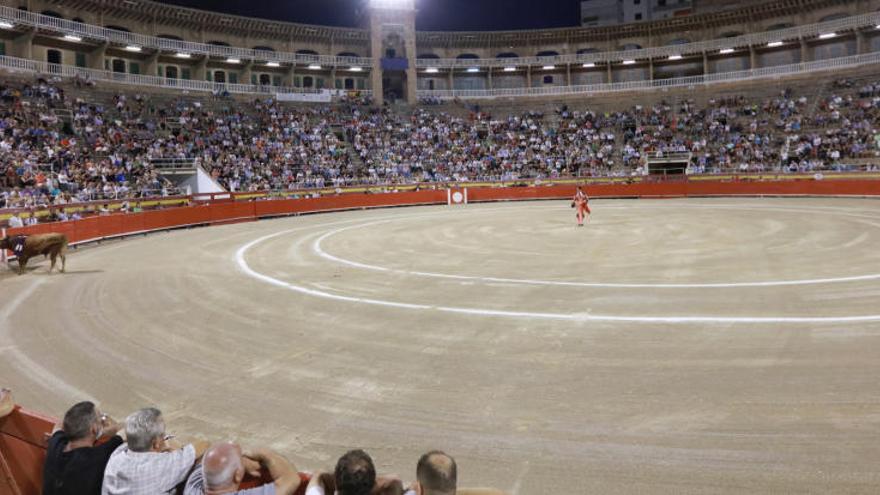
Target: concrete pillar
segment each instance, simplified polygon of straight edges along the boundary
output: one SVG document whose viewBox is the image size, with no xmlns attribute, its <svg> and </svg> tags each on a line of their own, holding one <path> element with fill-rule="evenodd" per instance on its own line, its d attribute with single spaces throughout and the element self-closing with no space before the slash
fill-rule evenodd
<svg viewBox="0 0 880 495">
<path fill-rule="evenodd" d="M 251 82 L 252 75 L 253 61 L 247 61 L 244 66 L 241 72 L 241 78 L 238 83 L 249 85 L 253 83 Z"/>
<path fill-rule="evenodd" d="M 703 72 L 704 76 L 708 75 L 709 73 L 709 65 L 708 56 L 705 50 L 702 54 L 703 68 Z"/>
<path fill-rule="evenodd" d="M 531 88 L 532 86 L 532 75 L 531 66 L 529 65 L 528 64 L 526 73 L 527 77 L 527 88 Z"/>
<path fill-rule="evenodd" d="M 449 69 L 448 75 L 448 79 L 449 89 L 451 91 L 455 89 L 454 82 L 454 69 Z"/>
<path fill-rule="evenodd" d="M 416 40 L 415 19 L 416 13 L 414 9 L 407 11 L 404 15 L 405 22 L 404 35 L 404 40 L 405 52 L 407 59 L 406 82 L 406 99 L 408 104 L 413 105 L 418 104 L 417 93 L 418 82 L 417 79 L 416 54 Z"/>
<path fill-rule="evenodd" d="M 108 44 L 106 42 L 97 46 L 87 54 L 87 66 L 92 69 L 104 70 L 104 61 Z M 152 75 L 157 74 L 154 71 Z"/>
<path fill-rule="evenodd" d="M 209 57 L 205 56 L 196 61 L 196 63 L 193 69 L 193 79 L 197 81 L 206 81 L 207 77 L 207 63 Z"/>
<path fill-rule="evenodd" d="M 568 86 L 572 86 L 571 64 L 566 64 L 566 85 Z"/>
<path fill-rule="evenodd" d="M 607 77 L 607 81 L 605 81 L 609 84 L 613 82 L 612 68 L 612 64 L 609 60 L 606 65 Z"/>
<path fill-rule="evenodd" d="M 856 33 L 856 54 L 862 54 L 866 53 L 865 33 L 860 30 L 856 30 L 855 35 Z"/>
<path fill-rule="evenodd" d="M 35 30 L 29 30 L 15 37 L 12 42 L 11 52 L 16 57 L 32 60 L 34 58 L 33 53 L 33 41 L 35 33 Z"/>
<path fill-rule="evenodd" d="M 649 80 L 652 81 L 654 80 L 654 69 L 653 58 L 649 58 Z"/>
<path fill-rule="evenodd" d="M 296 66 L 295 64 L 291 64 L 287 71 L 285 76 L 285 80 L 284 84 L 289 87 L 295 87 L 295 80 Z"/>
<path fill-rule="evenodd" d="M 159 52 L 157 51 L 146 58 L 144 62 L 144 74 L 155 77 L 158 73 L 158 66 Z"/>
<path fill-rule="evenodd" d="M 383 79 L 383 71 L 381 66 L 382 54 L 382 25 L 379 13 L 373 12 L 370 19 L 370 54 L 372 58 L 371 81 L 374 105 L 380 107 L 384 105 L 384 94 L 382 81 Z"/>
<path fill-rule="evenodd" d="M 336 85 L 337 73 L 337 69 L 335 66 L 331 68 L 330 77 L 331 80 L 329 85 L 330 89 L 334 90 L 337 89 Z M 344 88 L 344 85 L 341 86 Z"/>
<path fill-rule="evenodd" d="M 808 61 L 808 50 L 809 48 L 806 40 L 802 38 L 799 40 L 800 44 L 800 62 L 803 63 Z"/>
<path fill-rule="evenodd" d="M 749 46 L 750 65 L 750 69 L 753 70 L 757 68 L 757 57 L 755 47 L 752 45 Z"/>
<path fill-rule="evenodd" d="M 490 90 L 494 89 L 493 78 L 493 74 L 492 67 L 489 67 L 487 72 L 488 88 Z"/>
</svg>

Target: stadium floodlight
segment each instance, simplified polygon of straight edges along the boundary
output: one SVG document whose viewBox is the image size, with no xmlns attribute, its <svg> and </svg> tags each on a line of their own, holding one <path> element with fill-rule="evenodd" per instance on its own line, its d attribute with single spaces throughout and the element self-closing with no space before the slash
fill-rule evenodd
<svg viewBox="0 0 880 495">
<path fill-rule="evenodd" d="M 719 50 L 719 53 L 722 54 L 729 54 L 734 52 L 735 50 L 732 48 L 726 48 Z"/>
<path fill-rule="evenodd" d="M 624 65 L 631 65 L 636 63 L 636 61 L 634 60 L 623 60 L 622 63 Z"/>
<path fill-rule="evenodd" d="M 682 55 L 676 54 L 674 55 L 670 55 L 668 58 L 668 60 L 680 60 L 682 59 Z"/>
<path fill-rule="evenodd" d="M 268 67 L 280 67 L 280 63 L 276 62 L 272 61 L 274 62 L 267 62 L 266 65 Z"/>
<path fill-rule="evenodd" d="M 14 28 L 14 25 L 12 23 L 4 21 L 0 21 L 0 29 L 10 29 Z"/>
<path fill-rule="evenodd" d="M 592 62 L 587 62 L 589 63 L 585 63 L 581 66 L 584 68 L 592 68 L 596 67 L 596 64 Z"/>
<path fill-rule="evenodd" d="M 233 64 L 237 64 L 241 63 L 241 60 L 237 58 L 227 58 L 226 63 Z"/>
<path fill-rule="evenodd" d="M 438 68 L 434 67 L 430 67 L 425 70 L 425 73 L 434 74 L 438 73 L 439 72 Z"/>
<path fill-rule="evenodd" d="M 351 66 L 349 70 L 353 72 L 360 72 L 363 70 L 362 67 L 357 66 L 353 66 L 352 68 Z"/>
<path fill-rule="evenodd" d="M 512 67 L 513 66 L 509 67 L 504 67 L 503 70 L 505 72 L 514 72 L 518 69 L 516 67 Z"/>
<path fill-rule="evenodd" d="M 175 56 L 176 58 L 187 59 L 191 58 L 191 54 L 183 52 L 177 52 Z"/>
<path fill-rule="evenodd" d="M 818 36 L 819 39 L 829 39 L 834 38 L 838 35 L 834 32 L 829 32 L 831 33 L 823 33 Z"/>
<path fill-rule="evenodd" d="M 131 52 L 141 52 L 142 48 L 139 46 L 133 45 L 129 45 L 125 47 L 125 50 Z"/>
<path fill-rule="evenodd" d="M 82 42 L 82 38 L 78 36 L 67 34 L 69 35 L 64 35 L 64 39 L 68 41 L 78 42 Z"/>
<path fill-rule="evenodd" d="M 545 65 L 544 67 L 543 65 L 543 70 L 554 70 L 556 68 L 555 65 Z"/>
<path fill-rule="evenodd" d="M 415 9 L 415 0 L 369 0 L 369 5 L 371 8 L 390 9 Z"/>
<path fill-rule="evenodd" d="M 321 70 L 322 68 L 322 66 L 317 64 L 309 64 L 307 68 L 311 70 Z"/>
<path fill-rule="evenodd" d="M 471 73 L 475 73 L 479 72 L 479 68 L 475 67 L 471 67 L 467 69 L 466 72 Z"/>
<path fill-rule="evenodd" d="M 782 46 L 784 42 L 780 41 L 774 41 L 767 43 L 768 48 L 769 47 L 775 47 Z"/>
</svg>

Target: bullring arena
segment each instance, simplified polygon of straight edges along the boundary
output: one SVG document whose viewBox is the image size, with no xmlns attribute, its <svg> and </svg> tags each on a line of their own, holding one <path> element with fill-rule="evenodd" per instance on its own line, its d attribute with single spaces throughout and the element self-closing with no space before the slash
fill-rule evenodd
<svg viewBox="0 0 880 495">
<path fill-rule="evenodd" d="M 481 495 L 877 493 L 880 481 L 880 38 L 880 0 L 545 0 L 345 0 L 250 2 L 219 0 L 0 0 L 0 495 L 332 495 Z"/>
<path fill-rule="evenodd" d="M 594 493 L 741 492 L 869 491 L 876 483 L 878 332 L 878 201 L 850 199 L 695 199 L 687 200 L 597 200 L 591 224 L 577 230 L 566 201 L 427 207 L 330 213 L 159 234 L 86 248 L 70 257 L 68 274 L 43 276 L 44 264 L 26 276 L 3 280 L 4 348 L 0 374 L 17 387 L 21 401 L 43 410 L 60 410 L 79 397 L 100 398 L 108 410 L 131 410 L 144 403 L 158 404 L 182 434 L 210 433 L 267 444 L 291 456 L 298 466 L 319 468 L 347 445 L 361 445 L 381 459 L 384 472 L 405 472 L 418 453 L 434 445 L 457 452 L 465 482 L 490 484 L 517 493 L 565 492 L 573 485 Z"/>
</svg>

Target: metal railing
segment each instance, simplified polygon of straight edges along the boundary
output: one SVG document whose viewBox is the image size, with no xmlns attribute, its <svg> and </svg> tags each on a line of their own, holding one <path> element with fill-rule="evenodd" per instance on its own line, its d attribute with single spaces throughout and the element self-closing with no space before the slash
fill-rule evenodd
<svg viewBox="0 0 880 495">
<path fill-rule="evenodd" d="M 735 37 L 725 38 L 632 50 L 561 55 L 545 57 L 533 57 L 478 59 L 417 59 L 416 68 L 491 68 L 600 63 L 614 63 L 626 60 L 641 60 L 666 58 L 670 56 L 708 53 L 715 54 L 721 50 L 763 45 L 777 41 L 787 41 L 816 38 L 821 34 L 845 32 L 869 27 L 873 29 L 880 24 L 880 12 L 868 13 L 824 22 L 771 31 L 747 34 Z"/>
<path fill-rule="evenodd" d="M 124 45 L 132 45 L 164 51 L 185 53 L 235 59 L 293 64 L 319 64 L 331 66 L 356 66 L 368 70 L 372 64 L 372 59 L 367 57 L 341 57 L 326 55 L 315 55 L 250 49 L 215 45 L 156 37 L 101 27 L 35 13 L 6 6 L 0 6 L 0 20 L 20 25 L 55 31 L 62 35 L 69 34 L 96 41 L 103 41 Z"/>
<path fill-rule="evenodd" d="M 649 90 L 676 87 L 685 87 L 715 83 L 725 83 L 803 74 L 819 71 L 855 67 L 863 65 L 880 63 L 880 51 L 866 54 L 794 64 L 731 72 L 727 72 L 677 78 L 594 84 L 588 85 L 554 86 L 531 88 L 513 88 L 474 90 L 421 90 L 417 92 L 418 97 L 445 99 L 489 99 L 502 97 L 545 96 L 619 92 L 624 91 Z"/>
<path fill-rule="evenodd" d="M 328 91 L 332 94 L 336 90 L 323 90 L 304 88 L 242 84 L 218 83 L 208 81 L 175 79 L 153 76 L 123 73 L 55 64 L 7 56 L 0 56 L 0 68 L 18 71 L 70 78 L 78 78 L 89 81 L 98 82 L 111 82 L 115 83 L 176 89 L 189 91 L 212 92 L 220 92 L 225 91 L 232 94 L 250 94 L 273 95 L 281 93 L 320 94 L 324 91 Z M 372 95 L 370 90 L 358 90 L 359 95 Z"/>
</svg>

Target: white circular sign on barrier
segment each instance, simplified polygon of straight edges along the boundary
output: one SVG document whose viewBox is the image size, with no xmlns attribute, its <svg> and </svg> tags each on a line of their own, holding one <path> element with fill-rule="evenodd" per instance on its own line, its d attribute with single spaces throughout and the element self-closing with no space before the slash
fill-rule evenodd
<svg viewBox="0 0 880 495">
<path fill-rule="evenodd" d="M 459 191 L 457 191 L 452 194 L 452 199 L 454 203 L 458 204 L 462 203 L 464 198 L 463 194 Z"/>
</svg>

